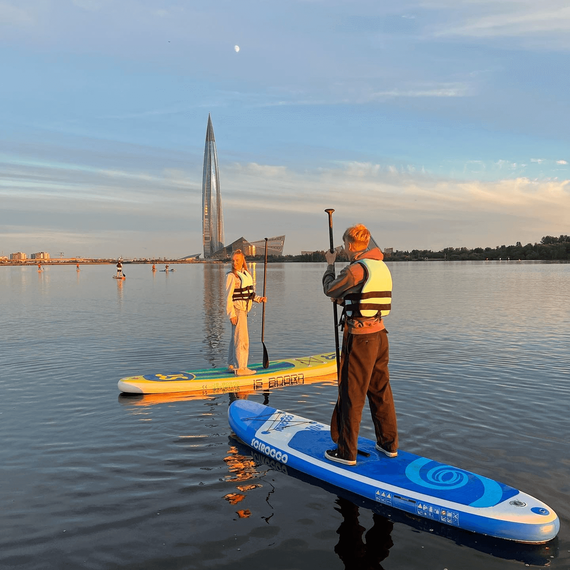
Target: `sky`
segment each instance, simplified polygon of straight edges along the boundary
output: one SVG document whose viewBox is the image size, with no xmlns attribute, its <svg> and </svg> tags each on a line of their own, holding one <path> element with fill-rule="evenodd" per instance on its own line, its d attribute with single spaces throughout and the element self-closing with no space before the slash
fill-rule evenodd
<svg viewBox="0 0 570 570">
<path fill-rule="evenodd" d="M 286 234 L 285 255 L 328 248 L 328 208 L 333 208 L 334 240 L 340 244 L 343 230 L 356 223 L 366 223 L 379 246 L 397 250 L 489 247 L 539 242 L 543 236 L 570 234 L 570 73 L 570 9 L 567 0 L 299 0 L 220 0 L 213 2 L 186 0 L 0 0 L 0 254 L 46 251 L 53 257 L 179 257 L 202 252 L 201 205 L 202 168 L 207 119 L 211 115 L 217 145 L 226 244 L 243 237 L 251 241 Z"/>
</svg>

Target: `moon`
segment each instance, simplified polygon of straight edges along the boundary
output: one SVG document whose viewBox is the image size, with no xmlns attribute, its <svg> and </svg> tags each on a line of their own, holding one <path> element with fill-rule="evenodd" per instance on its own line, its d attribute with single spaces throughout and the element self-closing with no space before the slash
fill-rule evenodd
<svg viewBox="0 0 570 570">
<path fill-rule="evenodd" d="M 239 45 L 235 45 L 234 48 L 234 49 L 236 53 L 240 51 L 240 49 Z"/>
</svg>

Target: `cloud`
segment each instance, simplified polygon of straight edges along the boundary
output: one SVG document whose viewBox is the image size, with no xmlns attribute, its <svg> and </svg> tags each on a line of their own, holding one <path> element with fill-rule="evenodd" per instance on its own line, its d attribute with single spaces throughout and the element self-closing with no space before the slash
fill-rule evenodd
<svg viewBox="0 0 570 570">
<path fill-rule="evenodd" d="M 470 96 L 473 92 L 472 84 L 465 83 L 432 83 L 420 85 L 411 85 L 378 90 L 374 87 L 378 80 L 372 79 L 365 80 L 361 79 L 350 84 L 336 82 L 334 86 L 327 87 L 327 93 L 323 94 L 318 88 L 312 95 L 293 90 L 289 93 L 282 93 L 276 96 L 270 95 L 260 99 L 258 95 L 242 96 L 242 100 L 248 101 L 251 106 L 268 107 L 303 106 L 360 105 L 396 99 L 443 98 L 458 98 Z"/>
<path fill-rule="evenodd" d="M 87 243 L 92 239 L 92 235 L 88 233 L 76 231 L 59 230 L 46 226 L 36 227 L 32 229 L 14 225 L 8 225 L 3 227 L 4 231 L 0 232 L 0 240 L 13 239 L 17 236 L 18 240 L 32 240 L 38 242 L 43 242 L 47 243 L 72 241 L 79 244 L 83 244 Z"/>
<path fill-rule="evenodd" d="M 77 215 L 94 215 L 99 213 L 147 216 L 168 216 L 171 220 L 183 216 L 182 212 L 192 204 L 199 204 L 201 199 L 201 180 L 197 179 L 197 173 L 171 168 L 165 168 L 158 171 L 108 169 L 85 165 L 58 163 L 30 160 L 18 161 L 5 156 L 0 158 L 0 192 L 5 210 L 25 210 L 33 204 L 32 210 L 39 209 L 45 212 L 72 212 Z"/>
<path fill-rule="evenodd" d="M 466 84 L 446 84 L 438 86 L 415 89 L 394 89 L 390 90 L 373 92 L 370 96 L 371 100 L 375 99 L 392 98 L 435 98 L 464 97 L 470 95 L 470 87 Z"/>
<path fill-rule="evenodd" d="M 552 47 L 570 47 L 568 36 L 570 29 L 570 8 L 565 0 L 542 0 L 538 2 L 531 0 L 499 0 L 492 2 L 481 0 L 459 3 L 454 0 L 427 0 L 421 3 L 427 9 L 447 11 L 446 25 L 436 24 L 434 36 L 438 37 L 447 36 L 463 36 L 477 38 L 541 38 L 545 45 Z M 537 47 L 541 44 L 533 44 Z"/>
<path fill-rule="evenodd" d="M 18 27 L 27 26 L 34 23 L 35 19 L 28 9 L 22 8 L 19 6 L 0 1 L 0 27 L 4 26 L 9 27 Z"/>
<path fill-rule="evenodd" d="M 421 211 L 424 218 L 436 212 L 454 212 L 461 216 L 461 212 L 478 212 L 482 214 L 500 210 L 508 210 L 510 214 L 533 215 L 546 219 L 566 219 L 570 214 L 570 180 L 549 180 L 539 181 L 523 177 L 493 181 L 468 180 L 462 181 L 423 175 L 414 169 L 369 163 L 349 162 L 336 167 L 301 173 L 283 170 L 278 186 L 272 184 L 272 176 L 264 176 L 261 170 L 259 177 L 245 179 L 234 170 L 231 199 L 236 201 L 236 208 L 244 192 L 248 197 L 247 208 L 261 207 L 255 204 L 261 201 L 274 207 L 279 207 L 282 212 L 316 208 L 325 201 L 341 203 L 345 212 L 356 214 L 365 211 L 382 211 L 404 216 L 406 212 Z"/>
<path fill-rule="evenodd" d="M 262 165 L 254 162 L 252 163 L 248 163 L 244 165 L 237 163 L 232 164 L 229 168 L 231 173 L 239 173 L 245 176 L 265 176 L 270 178 L 282 176 L 286 174 L 287 170 L 285 166 Z"/>
<path fill-rule="evenodd" d="M 569 163 L 565 160 L 558 160 L 557 159 L 556 164 L 562 165 L 566 165 Z"/>
<path fill-rule="evenodd" d="M 276 164 L 236 161 L 220 168 L 226 239 L 230 242 L 242 236 L 253 240 L 268 235 L 287 234 L 287 253 L 321 248 L 324 208 L 333 207 L 340 227 L 361 221 L 374 228 L 373 234 L 389 246 L 401 249 L 430 248 L 469 245 L 473 247 L 540 240 L 542 236 L 564 233 L 570 222 L 570 180 L 536 179 L 520 175 L 521 163 L 502 159 L 488 162 L 473 160 L 457 170 L 462 179 L 428 173 L 421 165 L 391 162 L 341 161 L 318 164 L 310 168 L 294 168 Z M 136 161 L 125 159 L 134 148 L 128 145 L 103 155 L 94 147 L 81 163 L 68 163 L 30 155 L 0 154 L 0 226 L 7 228 L 2 234 L 3 251 L 75 250 L 73 254 L 100 257 L 159 255 L 183 256 L 201 250 L 201 164 L 192 169 L 182 168 L 177 157 L 158 149 L 156 157 L 146 148 Z M 556 162 L 539 158 L 542 169 Z M 480 174 L 496 176 L 496 180 L 479 180 Z"/>
</svg>

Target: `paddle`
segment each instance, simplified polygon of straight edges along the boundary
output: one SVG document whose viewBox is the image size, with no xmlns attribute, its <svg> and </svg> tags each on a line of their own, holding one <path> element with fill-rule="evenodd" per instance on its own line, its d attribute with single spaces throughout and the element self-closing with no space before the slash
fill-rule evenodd
<svg viewBox="0 0 570 570">
<path fill-rule="evenodd" d="M 338 321 L 337 304 L 335 301 L 333 304 L 334 327 L 335 343 L 336 354 L 337 372 L 337 379 L 340 383 L 340 358 L 339 349 L 338 326 Z M 329 220 L 329 228 L 330 248 L 330 252 L 334 254 L 333 226 L 332 219 L 332 215 L 335 209 L 327 209 L 324 211 L 328 214 Z M 359 449 L 357 449 L 357 454 L 367 457 L 370 457 L 370 453 Z"/>
<path fill-rule="evenodd" d="M 337 377 L 340 382 L 340 353 L 339 349 L 338 326 L 338 319 L 337 304 L 335 300 L 333 303 L 334 331 L 335 341 L 336 356 L 337 370 Z M 329 224 L 330 252 L 334 254 L 333 228 L 332 215 L 335 210 L 333 209 L 325 209 L 325 212 L 328 214 Z"/>
<path fill-rule="evenodd" d="M 262 309 L 262 325 L 261 340 L 263 347 L 263 368 L 266 369 L 269 367 L 269 359 L 267 350 L 264 341 L 265 314 L 265 307 L 266 303 L 264 301 Z M 264 278 L 263 293 L 263 297 L 266 297 L 266 285 L 267 263 L 267 259 L 268 255 L 267 246 L 268 238 L 265 238 L 265 246 L 264 269 Z"/>
</svg>

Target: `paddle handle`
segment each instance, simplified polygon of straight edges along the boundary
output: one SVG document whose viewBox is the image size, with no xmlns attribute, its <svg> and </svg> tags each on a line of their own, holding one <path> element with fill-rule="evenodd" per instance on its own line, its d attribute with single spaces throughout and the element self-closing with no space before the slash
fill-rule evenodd
<svg viewBox="0 0 570 570">
<path fill-rule="evenodd" d="M 335 210 L 333 209 L 327 209 L 324 211 L 328 214 L 329 226 L 329 232 L 330 248 L 330 252 L 334 254 L 334 248 L 333 229 L 333 225 L 332 216 Z"/>
<path fill-rule="evenodd" d="M 336 355 L 337 371 L 337 380 L 340 381 L 340 352 L 338 332 L 338 316 L 337 303 L 333 301 L 333 312 L 334 326 L 335 346 Z M 329 227 L 330 253 L 334 253 L 334 249 L 333 226 L 332 216 L 335 210 L 333 209 L 325 209 L 325 211 L 328 215 Z M 334 270 L 333 273 L 334 276 Z"/>
</svg>

